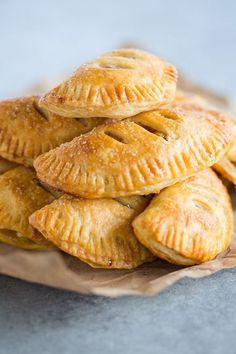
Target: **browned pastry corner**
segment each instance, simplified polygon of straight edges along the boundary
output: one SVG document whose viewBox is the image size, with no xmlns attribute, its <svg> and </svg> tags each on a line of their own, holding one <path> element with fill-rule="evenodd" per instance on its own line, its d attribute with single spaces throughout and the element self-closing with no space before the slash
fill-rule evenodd
<svg viewBox="0 0 236 354">
<path fill-rule="evenodd" d="M 158 191 L 212 165 L 222 157 L 229 146 L 231 138 L 231 126 L 230 119 L 225 115 L 216 111 L 206 110 L 196 106 L 183 106 L 174 105 L 164 109 L 140 114 L 127 120 L 106 124 L 96 127 L 93 131 L 38 157 L 34 164 L 38 177 L 44 182 L 55 188 L 71 194 L 88 198 L 115 197 L 126 195 L 147 195 Z"/>
<path fill-rule="evenodd" d="M 52 203 L 35 212 L 30 218 L 30 223 L 49 240 L 62 250 L 78 258 L 96 268 L 105 268 L 132 269 L 145 262 L 153 260 L 154 256 L 144 247 L 140 244 L 134 235 L 131 225 L 131 221 L 141 212 L 143 211 L 148 202 L 145 197 L 137 196 L 122 198 L 116 200 L 110 199 L 88 200 L 81 199 L 68 196 L 63 196 Z"/>
<path fill-rule="evenodd" d="M 225 187 L 220 180 L 212 170 L 208 169 L 195 175 L 184 181 L 167 188 L 154 197 L 150 204 L 143 213 L 136 217 L 132 224 L 136 235 L 139 241 L 155 255 L 172 263 L 183 265 L 190 265 L 207 261 L 214 259 L 220 253 L 227 250 L 231 243 L 233 232 L 233 213 L 230 198 Z"/>
<path fill-rule="evenodd" d="M 31 214 L 36 210 L 53 201 L 54 197 L 37 183 L 36 176 L 34 171 L 25 167 L 21 166 L 10 170 L 0 175 L 0 241 L 18 247 L 39 250 L 52 248 L 52 244 L 45 239 L 42 235 L 29 224 L 28 219 Z"/>
<path fill-rule="evenodd" d="M 121 119 L 135 115 L 141 112 L 152 110 L 170 102 L 174 99 L 176 87 L 177 75 L 176 69 L 172 65 L 157 57 L 146 52 L 136 49 L 121 49 L 106 53 L 87 63 L 81 66 L 71 77 L 42 97 L 40 101 L 40 105 L 53 112 L 66 117 L 82 117 L 86 118 L 95 117 L 103 117 Z"/>
<path fill-rule="evenodd" d="M 39 155 L 46 152 L 62 143 L 72 140 L 73 138 L 89 131 L 102 121 L 101 119 L 87 120 L 88 119 L 73 120 L 69 120 L 58 115 L 49 112 L 38 106 L 39 96 L 32 96 L 2 101 L 0 103 L 0 156 L 8 160 L 23 164 L 27 166 L 31 166 L 35 158 Z"/>
</svg>

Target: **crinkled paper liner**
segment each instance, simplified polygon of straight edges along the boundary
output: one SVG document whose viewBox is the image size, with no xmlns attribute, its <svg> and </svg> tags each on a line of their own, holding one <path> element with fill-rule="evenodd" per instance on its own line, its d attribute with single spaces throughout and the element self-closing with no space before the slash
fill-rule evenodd
<svg viewBox="0 0 236 354">
<path fill-rule="evenodd" d="M 213 261 L 189 267 L 184 267 L 176 266 L 160 260 L 139 267 L 133 270 L 116 270 L 94 269 L 73 257 L 58 251 L 41 252 L 21 250 L 2 244 L 0 246 L 0 273 L 28 281 L 87 294 L 97 294 L 106 296 L 115 297 L 126 295 L 152 295 L 157 293 L 185 277 L 198 278 L 210 275 L 220 270 L 236 266 L 236 233 L 234 237 L 230 250 Z M 203 95 L 214 104 L 230 110 L 234 106 L 225 98 L 217 95 L 186 80 L 181 77 L 180 82 L 181 88 Z M 236 217 L 236 202 L 235 189 L 231 193 L 233 201 L 235 219 Z M 43 87 L 37 86 L 38 91 Z"/>
</svg>

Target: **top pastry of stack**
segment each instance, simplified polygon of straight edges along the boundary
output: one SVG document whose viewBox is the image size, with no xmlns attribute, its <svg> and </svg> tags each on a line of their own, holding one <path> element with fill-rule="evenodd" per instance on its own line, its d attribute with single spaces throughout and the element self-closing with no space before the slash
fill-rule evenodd
<svg viewBox="0 0 236 354">
<path fill-rule="evenodd" d="M 236 125 L 232 118 L 214 109 L 202 98 L 176 91 L 177 73 L 174 66 L 151 54 L 135 49 L 121 49 L 104 54 L 82 66 L 67 80 L 40 98 L 35 96 L 0 102 L 0 156 L 8 160 L 35 168 L 39 182 L 35 178 L 35 172 L 24 167 L 18 167 L 2 174 L 0 178 L 0 205 L 2 193 L 12 207 L 0 212 L 0 239 L 7 243 L 7 233 L 14 231 L 13 239 L 26 238 L 49 247 L 52 243 L 64 251 L 77 257 L 95 267 L 114 268 L 132 268 L 151 260 L 156 256 L 174 263 L 187 265 L 203 262 L 214 258 L 229 247 L 233 232 L 233 216 L 228 192 L 210 166 L 232 182 L 236 182 L 235 164 L 236 156 Z M 14 193 L 17 188 L 21 190 L 22 200 L 30 182 L 39 193 L 46 193 L 39 206 L 31 204 L 24 216 L 13 217 L 11 208 L 19 202 L 19 194 L 16 198 Z M 18 227 L 11 227 L 12 219 L 23 219 L 30 232 L 20 232 Z M 1 221 L 9 214 L 8 223 Z M 19 187 L 23 174 L 27 175 Z M 9 202 L 13 195 L 16 200 Z"/>
</svg>

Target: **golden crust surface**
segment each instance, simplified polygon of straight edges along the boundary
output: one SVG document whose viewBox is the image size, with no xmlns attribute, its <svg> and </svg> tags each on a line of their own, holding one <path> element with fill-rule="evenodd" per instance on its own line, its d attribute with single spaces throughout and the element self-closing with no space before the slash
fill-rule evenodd
<svg viewBox="0 0 236 354">
<path fill-rule="evenodd" d="M 146 198 L 138 196 L 134 196 L 117 200 L 110 199 L 88 200 L 76 198 L 65 195 L 51 204 L 35 212 L 30 218 L 30 223 L 49 240 L 62 250 L 80 259 L 93 267 L 125 269 L 132 269 L 143 263 L 154 259 L 153 255 L 144 247 L 140 244 L 134 235 L 131 225 L 133 218 L 144 209 L 147 204 Z"/>
<path fill-rule="evenodd" d="M 0 229 L 0 242 L 5 244 L 19 248 L 25 249 L 27 250 L 42 251 L 51 249 L 50 245 L 45 243 L 37 243 L 31 240 L 20 235 L 14 231 L 13 231 L 6 229 Z"/>
<path fill-rule="evenodd" d="M 87 132 L 94 128 L 102 120 L 97 118 L 93 120 L 82 119 L 78 120 L 70 120 L 55 114 L 49 112 L 43 109 L 38 106 L 39 96 L 31 96 L 2 101 L 0 103 L 0 156 L 8 160 L 29 166 L 33 165 L 33 160 L 39 155 L 46 152 L 55 147 L 61 144 L 71 140 L 75 137 Z"/>
<path fill-rule="evenodd" d="M 127 120 L 102 125 L 95 128 L 92 132 L 76 138 L 72 141 L 38 157 L 34 164 L 39 178 L 44 182 L 56 188 L 71 194 L 87 198 L 114 197 L 125 195 L 147 195 L 158 191 L 212 165 L 220 159 L 228 147 L 231 137 L 230 121 L 227 116 L 215 111 L 207 111 L 199 107 L 186 107 L 174 105 L 164 109 L 140 114 Z"/>
<path fill-rule="evenodd" d="M 8 161 L 0 157 L 0 174 L 4 174 L 3 173 L 18 166 L 16 163 Z"/>
<path fill-rule="evenodd" d="M 29 224 L 28 219 L 31 214 L 36 210 L 53 201 L 54 197 L 40 186 L 38 185 L 35 172 L 28 168 L 21 166 L 6 172 L 0 176 L 0 241 L 5 242 L 3 241 L 9 239 L 9 243 L 14 241 L 16 245 L 19 244 L 26 243 L 25 239 L 31 240 L 42 246 L 50 246 L 51 244 L 36 230 Z M 27 243 L 30 247 L 30 242 Z"/>
<path fill-rule="evenodd" d="M 135 234 L 141 243 L 150 250 L 154 254 L 172 263 L 187 265 L 204 262 L 214 259 L 217 255 L 226 250 L 230 245 L 233 233 L 233 213 L 230 198 L 225 187 L 220 180 L 212 170 L 208 169 L 197 174 L 184 181 L 165 189 L 155 196 L 144 212 L 136 217 L 132 223 Z"/>
<path fill-rule="evenodd" d="M 199 105 L 203 107 L 205 107 L 210 106 L 206 100 L 202 97 L 199 95 L 178 89 L 176 92 L 175 98 L 174 99 L 173 104 L 186 105 Z"/>
<path fill-rule="evenodd" d="M 106 53 L 91 61 L 81 66 L 71 77 L 42 97 L 39 104 L 51 111 L 66 117 L 82 117 L 86 118 L 95 117 L 103 117 L 121 119 L 129 117 L 144 111 L 148 111 L 159 107 L 170 102 L 174 99 L 177 79 L 177 74 L 176 70 L 173 66 L 159 58 L 146 52 L 135 49 L 121 49 Z"/>
<path fill-rule="evenodd" d="M 229 148 L 226 152 L 225 156 L 213 166 L 216 171 L 229 181 L 235 184 L 236 182 L 236 164 L 235 166 L 236 160 L 236 119 L 233 117 L 231 117 L 232 129 L 232 136 Z M 212 106 L 208 101 L 199 95 L 180 90 L 177 90 L 174 102 L 180 105 L 188 106 L 199 105 L 202 107 L 209 108 Z"/>
<path fill-rule="evenodd" d="M 234 184 L 236 184 L 236 163 L 232 162 L 228 157 L 227 154 L 226 155 L 215 164 L 214 164 L 213 168 L 225 178 Z"/>
</svg>

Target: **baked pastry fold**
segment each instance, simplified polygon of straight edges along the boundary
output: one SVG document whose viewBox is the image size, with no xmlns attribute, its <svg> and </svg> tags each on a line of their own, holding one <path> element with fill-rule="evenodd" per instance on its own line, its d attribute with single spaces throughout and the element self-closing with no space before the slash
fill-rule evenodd
<svg viewBox="0 0 236 354">
<path fill-rule="evenodd" d="M 177 75 L 176 69 L 170 64 L 159 58 L 146 52 L 135 49 L 121 49 L 106 53 L 83 65 L 68 79 L 42 97 L 40 101 L 41 106 L 53 112 L 66 117 L 76 118 L 81 117 L 87 118 L 96 117 L 103 117 L 121 119 L 129 117 L 144 111 L 148 111 L 159 107 L 170 102 L 174 99 L 176 87 Z"/>
<path fill-rule="evenodd" d="M 0 241 L 12 245 L 19 247 L 38 250 L 52 248 L 52 244 L 45 239 L 40 233 L 29 224 L 28 218 L 34 211 L 53 201 L 54 197 L 37 183 L 35 171 L 21 166 L 10 170 L 0 175 Z"/>
<path fill-rule="evenodd" d="M 74 120 L 69 120 L 65 118 L 49 112 L 38 106 L 39 96 L 25 97 L 2 101 L 0 103 L 0 156 L 8 160 L 13 161 L 26 166 L 32 166 L 34 159 L 39 155 L 46 152 L 55 147 L 93 129 L 102 119 L 86 120 L 88 119 Z"/>
<path fill-rule="evenodd" d="M 143 246 L 139 242 L 134 235 L 131 225 L 131 222 L 137 214 L 143 211 L 148 202 L 145 197 L 138 196 L 134 196 L 117 200 L 109 199 L 87 200 L 64 195 L 59 199 L 37 211 L 29 219 L 31 224 L 50 241 L 62 250 L 78 258 L 96 268 L 106 268 L 129 269 L 134 268 L 143 263 L 154 259 L 153 255 Z"/>
<path fill-rule="evenodd" d="M 4 174 L 3 173 L 18 166 L 17 164 L 6 160 L 0 157 L 0 174 Z"/>
<path fill-rule="evenodd" d="M 226 190 L 221 181 L 210 168 L 197 174 L 184 181 L 167 188 L 154 197 L 150 204 L 145 211 L 136 217 L 132 223 L 135 234 L 140 242 L 154 254 L 159 257 L 176 264 L 189 265 L 208 261 L 213 259 L 219 254 L 227 250 L 231 243 L 233 232 L 233 213 L 229 195 Z"/>
<path fill-rule="evenodd" d="M 126 120 L 98 126 L 91 132 L 76 138 L 70 142 L 65 144 L 38 157 L 34 163 L 39 179 L 55 188 L 77 196 L 88 198 L 115 197 L 127 195 L 149 195 L 190 176 L 199 171 L 211 166 L 223 156 L 229 146 L 231 138 L 231 126 L 230 119 L 225 115 L 219 112 L 211 110 L 206 110 L 198 106 L 184 106 L 172 105 L 165 109 L 143 113 Z"/>
</svg>

